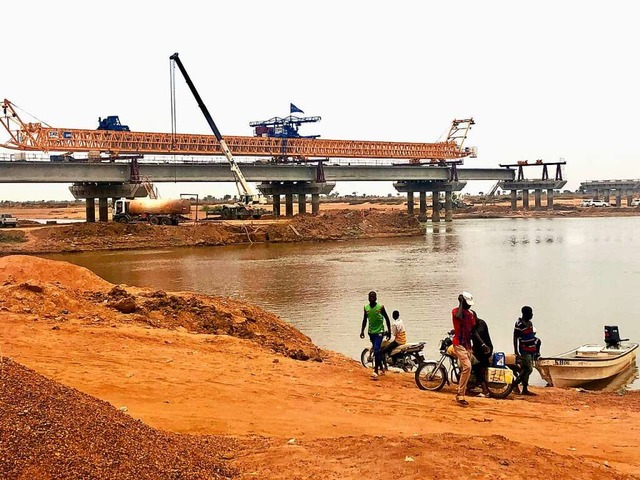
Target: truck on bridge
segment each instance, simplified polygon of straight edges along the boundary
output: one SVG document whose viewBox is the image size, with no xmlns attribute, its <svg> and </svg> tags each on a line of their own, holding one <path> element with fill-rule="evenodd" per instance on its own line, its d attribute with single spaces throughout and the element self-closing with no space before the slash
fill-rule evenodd
<svg viewBox="0 0 640 480">
<path fill-rule="evenodd" d="M 152 225 L 172 225 L 176 226 L 181 222 L 190 220 L 186 215 L 190 214 L 191 208 L 191 203 L 189 199 L 144 199 L 132 200 L 123 198 L 114 201 L 113 217 L 113 221 L 125 223 L 147 222 Z"/>
</svg>

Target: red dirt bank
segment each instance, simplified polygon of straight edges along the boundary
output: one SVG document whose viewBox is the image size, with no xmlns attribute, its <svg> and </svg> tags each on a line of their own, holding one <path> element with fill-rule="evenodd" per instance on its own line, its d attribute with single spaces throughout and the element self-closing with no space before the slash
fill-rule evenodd
<svg viewBox="0 0 640 480">
<path fill-rule="evenodd" d="M 436 393 L 418 391 L 410 375 L 390 374 L 373 383 L 359 363 L 335 353 L 318 349 L 304 336 L 277 317 L 257 307 L 222 298 L 111 285 L 81 267 L 24 256 L 0 258 L 0 339 L 4 358 L 0 366 L 0 479 L 124 478 L 177 478 L 353 479 L 381 477 L 399 479 L 432 478 L 529 478 L 616 479 L 640 478 L 640 458 L 637 437 L 640 430 L 640 396 L 637 391 L 622 395 L 543 389 L 535 399 L 512 398 L 504 401 L 473 399 L 469 409 L 456 406 L 451 389 Z"/>
</svg>

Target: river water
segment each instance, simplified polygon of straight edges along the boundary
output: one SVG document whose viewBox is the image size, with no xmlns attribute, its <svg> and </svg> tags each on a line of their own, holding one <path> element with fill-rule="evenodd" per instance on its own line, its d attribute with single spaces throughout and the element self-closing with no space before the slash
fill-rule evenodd
<svg viewBox="0 0 640 480">
<path fill-rule="evenodd" d="M 374 290 L 389 313 L 399 310 L 408 332 L 408 341 L 427 341 L 426 357 L 437 357 L 439 341 L 451 327 L 451 310 L 461 289 L 472 292 L 476 300 L 474 310 L 487 321 L 496 350 L 512 351 L 513 326 L 524 304 L 534 309 L 534 323 L 543 342 L 542 354 L 546 356 L 564 352 L 582 344 L 603 342 L 604 325 L 619 325 L 621 337 L 640 341 L 640 316 L 636 303 L 640 281 L 640 217 L 527 219 L 520 218 L 457 220 L 452 224 L 433 227 L 430 223 L 425 235 L 420 237 L 295 244 L 278 244 L 52 255 L 46 257 L 85 266 L 109 281 L 172 291 L 191 291 L 232 297 L 258 305 L 277 314 L 306 334 L 318 345 L 357 358 L 367 342 L 359 339 L 362 311 L 369 291 Z M 531 383 L 544 384 L 535 371 Z M 636 380 L 631 388 L 640 388 L 640 381 Z"/>
</svg>

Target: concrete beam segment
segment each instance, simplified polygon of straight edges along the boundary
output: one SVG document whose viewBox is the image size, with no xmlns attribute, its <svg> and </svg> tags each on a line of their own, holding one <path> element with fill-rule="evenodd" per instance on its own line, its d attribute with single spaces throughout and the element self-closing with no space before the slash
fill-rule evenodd
<svg viewBox="0 0 640 480">
<path fill-rule="evenodd" d="M 566 185 L 567 181 L 565 180 L 560 181 L 552 180 L 523 180 L 521 181 L 503 181 L 499 182 L 499 187 L 503 190 L 531 190 L 540 189 L 544 190 L 553 189 L 560 189 Z"/>
<path fill-rule="evenodd" d="M 128 163 L 69 163 L 38 161 L 18 162 L 0 161 L 0 176 L 4 183 L 72 183 L 76 182 L 125 183 L 130 180 L 130 167 Z M 349 166 L 325 165 L 324 172 L 326 181 L 365 181 L 436 180 L 445 181 L 449 179 L 449 168 L 436 166 L 382 165 L 353 165 Z M 227 163 L 139 163 L 139 175 L 150 178 L 154 183 L 171 182 L 236 182 Z M 316 165 L 281 164 L 283 165 L 240 163 L 240 167 L 247 180 L 251 182 L 259 182 L 298 181 L 311 182 L 316 179 Z M 507 181 L 515 179 L 513 170 L 483 168 L 479 169 L 457 169 L 459 181 L 482 180 L 500 180 Z"/>
<path fill-rule="evenodd" d="M 393 183 L 394 188 L 399 192 L 407 192 L 411 191 L 416 192 L 432 192 L 436 190 L 439 191 L 461 191 L 466 186 L 467 182 L 439 181 L 402 181 Z"/>
<path fill-rule="evenodd" d="M 335 183 L 331 182 L 267 182 L 258 185 L 258 189 L 265 195 L 284 195 L 289 193 L 298 195 L 301 194 L 307 195 L 316 194 L 329 194 L 335 186 Z"/>
<path fill-rule="evenodd" d="M 75 199 L 96 198 L 123 198 L 146 197 L 148 192 L 138 184 L 99 184 L 75 184 L 69 187 L 69 189 Z"/>
</svg>

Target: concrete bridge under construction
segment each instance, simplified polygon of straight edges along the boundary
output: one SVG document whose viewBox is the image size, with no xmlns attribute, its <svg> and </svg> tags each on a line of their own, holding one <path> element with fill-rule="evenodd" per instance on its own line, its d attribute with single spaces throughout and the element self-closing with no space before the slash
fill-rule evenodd
<svg viewBox="0 0 640 480">
<path fill-rule="evenodd" d="M 281 196 L 285 198 L 285 215 L 292 215 L 295 195 L 300 213 L 306 212 L 307 196 L 311 196 L 312 213 L 319 213 L 319 194 L 329 194 L 338 181 L 392 181 L 398 191 L 407 193 L 409 213 L 413 214 L 413 201 L 415 192 L 420 194 L 419 214 L 426 219 L 426 193 L 430 192 L 437 199 L 442 191 L 445 197 L 445 220 L 451 221 L 452 193 L 463 189 L 468 181 L 488 180 L 509 181 L 514 179 L 514 170 L 483 168 L 459 168 L 455 165 L 370 165 L 334 164 L 330 165 L 302 164 L 267 164 L 248 162 L 241 164 L 243 173 L 248 181 L 257 183 L 262 193 L 273 197 L 273 214 L 280 216 Z M 70 189 L 75 198 L 87 200 L 87 221 L 95 221 L 95 199 L 98 199 L 99 221 L 108 221 L 108 201 L 115 198 L 143 196 L 147 194 L 138 178 L 153 179 L 153 183 L 174 182 L 236 182 L 227 162 L 194 163 L 174 162 L 160 163 L 140 162 L 135 173 L 137 181 L 132 181 L 132 164 L 122 162 L 96 163 L 87 162 L 81 163 L 41 161 L 0 161 L 0 178 L 3 183 L 72 183 Z M 439 202 L 433 202 L 433 221 L 440 221 Z"/>
</svg>

